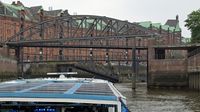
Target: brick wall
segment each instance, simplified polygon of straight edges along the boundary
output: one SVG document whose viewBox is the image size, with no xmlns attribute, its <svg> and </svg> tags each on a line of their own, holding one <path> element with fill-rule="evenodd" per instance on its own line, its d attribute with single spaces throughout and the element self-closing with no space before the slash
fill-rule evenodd
<svg viewBox="0 0 200 112">
<path fill-rule="evenodd" d="M 15 60 L 0 56 L 0 70 L 1 74 L 3 72 L 15 72 L 16 74 L 17 70 L 17 62 Z"/>
<path fill-rule="evenodd" d="M 167 59 L 157 60 L 153 59 L 149 61 L 149 65 L 148 80 L 148 86 L 176 86 L 180 87 L 183 86 L 187 86 L 188 84 L 187 67 L 187 60 L 185 59 Z"/>
<path fill-rule="evenodd" d="M 188 58 L 188 72 L 200 72 L 200 52 L 199 54 L 192 56 Z"/>
<path fill-rule="evenodd" d="M 187 72 L 187 63 L 186 59 L 157 59 L 159 60 L 153 59 L 155 60 L 150 60 L 149 69 L 150 72 L 184 72 L 182 73 Z"/>
</svg>

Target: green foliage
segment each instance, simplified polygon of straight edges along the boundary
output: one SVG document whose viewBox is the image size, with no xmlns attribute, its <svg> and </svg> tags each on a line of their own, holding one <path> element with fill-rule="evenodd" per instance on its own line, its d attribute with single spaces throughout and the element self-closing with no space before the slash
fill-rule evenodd
<svg viewBox="0 0 200 112">
<path fill-rule="evenodd" d="M 190 29 L 192 33 L 192 35 L 191 42 L 194 43 L 200 43 L 200 9 L 196 11 L 194 11 L 187 16 L 189 17 L 185 20 L 186 24 L 185 26 L 189 28 L 187 29 Z"/>
</svg>

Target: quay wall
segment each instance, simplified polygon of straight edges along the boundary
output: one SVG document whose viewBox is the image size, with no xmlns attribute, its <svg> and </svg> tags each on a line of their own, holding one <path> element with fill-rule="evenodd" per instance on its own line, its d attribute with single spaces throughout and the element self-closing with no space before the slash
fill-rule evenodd
<svg viewBox="0 0 200 112">
<path fill-rule="evenodd" d="M 18 71 L 17 62 L 15 58 L 13 56 L 9 55 L 9 53 L 10 49 L 5 46 L 5 47 L 0 48 L 0 82 L 9 80 L 13 80 L 17 79 L 19 75 L 18 76 Z"/>
<path fill-rule="evenodd" d="M 200 90 L 200 54 L 198 54 L 193 56 L 192 56 L 188 58 L 188 72 L 189 76 L 188 74 L 189 78 L 188 77 L 189 84 L 189 88 L 195 90 Z"/>
<path fill-rule="evenodd" d="M 2 58 L 0 55 L 0 72 L 17 72 L 17 62 L 14 60 L 13 60 L 6 58 Z"/>
<path fill-rule="evenodd" d="M 186 87 L 188 84 L 187 66 L 187 60 L 185 59 L 151 59 L 149 62 L 148 83 L 148 87 L 162 86 L 167 87 Z"/>
<path fill-rule="evenodd" d="M 0 81 L 10 80 L 18 78 L 17 77 L 17 69 L 18 71 L 17 66 L 17 61 L 16 60 L 5 57 L 4 57 L 0 55 Z"/>
</svg>

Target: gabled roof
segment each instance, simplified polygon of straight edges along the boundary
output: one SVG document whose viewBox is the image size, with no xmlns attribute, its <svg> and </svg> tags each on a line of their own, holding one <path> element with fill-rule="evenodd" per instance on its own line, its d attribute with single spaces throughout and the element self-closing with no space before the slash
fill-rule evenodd
<svg viewBox="0 0 200 112">
<path fill-rule="evenodd" d="M 0 14 L 4 14 L 5 12 L 5 10 L 2 2 L 0 0 Z"/>
<path fill-rule="evenodd" d="M 50 16 L 54 17 L 59 16 L 62 12 L 62 10 L 52 10 L 50 11 L 44 11 L 44 15 L 46 16 Z"/>
<path fill-rule="evenodd" d="M 168 19 L 170 20 L 166 20 L 168 21 L 164 24 L 167 25 L 168 25 L 172 27 L 176 27 L 179 22 L 178 20 Z"/>
<path fill-rule="evenodd" d="M 36 14 L 39 13 L 40 10 L 43 9 L 42 6 L 33 6 L 35 7 L 30 7 L 29 9 L 32 14 Z"/>
<path fill-rule="evenodd" d="M 30 13 L 27 9 L 27 8 L 22 5 L 16 5 L 4 3 L 1 4 L 5 7 L 6 12 L 5 10 L 5 15 L 18 18 L 20 17 L 20 13 L 18 13 L 22 10 L 25 10 L 27 12 L 25 16 L 26 21 L 27 20 L 31 20 L 32 19 L 32 15 Z"/>
<path fill-rule="evenodd" d="M 24 10 L 24 7 L 22 6 L 17 6 L 5 3 L 3 3 L 3 7 L 4 6 L 6 11 L 4 12 L 6 12 L 5 15 L 7 15 L 15 17 L 19 17 L 19 12 L 20 10 Z"/>
<path fill-rule="evenodd" d="M 3 12 L 0 14 L 4 14 L 2 15 L 13 17 L 18 18 L 20 17 L 20 13 L 18 13 L 22 10 L 25 10 L 26 14 L 25 12 L 25 19 L 27 20 L 36 21 L 38 20 L 37 16 L 38 12 L 39 14 L 42 8 L 43 10 L 43 7 L 41 6 L 25 7 L 20 1 L 19 3 L 21 4 L 17 4 L 14 2 L 11 4 L 3 3 L 0 1 L 1 6 L 2 6 L 0 10 L 0 12 Z M 62 10 L 53 10 L 49 11 L 44 11 L 44 16 L 49 16 L 54 17 L 59 16 L 62 12 Z"/>
<path fill-rule="evenodd" d="M 170 27 L 174 27 L 174 29 L 172 30 L 177 31 L 181 31 L 181 28 L 179 26 L 179 16 L 177 15 L 175 19 L 168 19 L 166 23 L 164 24 L 170 26 Z"/>
<path fill-rule="evenodd" d="M 146 28 L 149 28 L 152 23 L 151 21 L 142 21 L 144 22 L 139 22 L 139 26 L 140 25 Z"/>
<path fill-rule="evenodd" d="M 151 27 L 158 29 L 162 28 L 162 30 L 168 31 L 169 30 L 171 32 L 175 32 L 173 31 L 177 32 L 181 31 L 181 27 L 180 29 L 179 24 L 176 24 L 176 26 L 172 26 L 168 25 L 167 24 L 163 25 L 160 23 L 153 23 L 150 21 L 145 21 L 143 22 L 139 22 L 138 24 L 143 27 L 148 28 L 150 28 L 151 24 L 153 26 Z"/>
</svg>

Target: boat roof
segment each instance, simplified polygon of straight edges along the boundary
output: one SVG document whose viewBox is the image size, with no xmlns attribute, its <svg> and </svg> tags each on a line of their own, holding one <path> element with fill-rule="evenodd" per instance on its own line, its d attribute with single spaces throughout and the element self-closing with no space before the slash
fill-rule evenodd
<svg viewBox="0 0 200 112">
<path fill-rule="evenodd" d="M 76 78 L 48 78 L 44 79 L 27 79 L 17 80 L 0 83 L 0 102 L 7 101 L 31 102 L 57 102 L 84 103 L 105 104 L 117 104 L 118 99 L 119 97 L 123 97 L 117 90 L 113 85 L 113 83 L 103 80 L 98 79 Z"/>
</svg>

